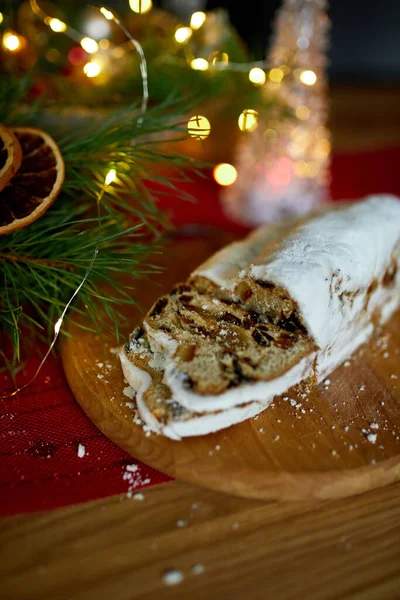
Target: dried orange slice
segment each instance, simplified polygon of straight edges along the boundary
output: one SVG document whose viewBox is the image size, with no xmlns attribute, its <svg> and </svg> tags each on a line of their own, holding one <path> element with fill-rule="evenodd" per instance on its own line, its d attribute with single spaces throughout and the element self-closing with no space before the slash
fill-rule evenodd
<svg viewBox="0 0 400 600">
<path fill-rule="evenodd" d="M 20 166 L 22 157 L 22 151 L 18 140 L 11 130 L 0 124 L 0 191 L 4 188 L 18 170 Z"/>
<path fill-rule="evenodd" d="M 6 234 L 26 226 L 39 218 L 51 205 L 60 191 L 63 183 L 65 170 L 63 158 L 57 145 L 47 133 L 37 129 L 26 127 L 20 127 L 12 130 L 18 140 L 22 150 L 22 160 L 20 168 L 14 176 L 0 192 L 0 235 Z"/>
</svg>

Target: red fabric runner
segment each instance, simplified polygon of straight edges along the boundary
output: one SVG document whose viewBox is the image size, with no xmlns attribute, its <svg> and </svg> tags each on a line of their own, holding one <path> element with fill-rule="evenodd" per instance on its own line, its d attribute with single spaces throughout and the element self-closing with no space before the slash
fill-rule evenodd
<svg viewBox="0 0 400 600">
<path fill-rule="evenodd" d="M 19 395 L 0 402 L 0 515 L 7 515 L 49 509 L 121 493 L 135 494 L 140 488 L 169 480 L 166 476 L 133 459 L 101 434 L 80 409 L 68 388 L 59 358 L 50 357 L 35 382 Z M 400 148 L 333 157 L 331 194 L 333 199 L 354 199 L 370 193 L 385 192 L 400 195 Z M 239 231 L 240 227 L 228 221 L 223 214 L 218 201 L 218 188 L 210 177 L 185 186 L 198 200 L 197 205 L 163 197 L 160 205 L 172 214 L 176 225 L 196 223 Z M 20 385 L 31 378 L 38 364 L 38 358 L 31 358 L 18 381 Z M 9 376 L 0 375 L 0 394 L 12 388 Z M 85 455 L 79 458 L 78 444 L 85 446 Z"/>
</svg>

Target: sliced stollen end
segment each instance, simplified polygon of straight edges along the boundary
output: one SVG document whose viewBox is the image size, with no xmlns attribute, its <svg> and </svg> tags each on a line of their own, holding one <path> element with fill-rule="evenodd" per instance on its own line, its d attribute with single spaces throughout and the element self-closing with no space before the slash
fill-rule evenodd
<svg viewBox="0 0 400 600">
<path fill-rule="evenodd" d="M 260 401 L 250 401 L 223 411 L 219 410 L 196 412 L 187 409 L 176 401 L 168 387 L 162 382 L 163 372 L 148 365 L 159 363 L 159 357 L 155 358 L 151 350 L 143 330 L 138 329 L 134 333 L 127 345 L 120 355 L 121 364 L 125 378 L 136 393 L 135 399 L 140 416 L 146 425 L 153 431 L 178 441 L 184 437 L 203 435 L 217 431 L 255 416 L 267 408 L 271 402 L 272 398 L 264 399 Z"/>
<path fill-rule="evenodd" d="M 281 298 L 283 313 L 285 317 L 291 309 L 295 309 L 294 315 L 307 330 L 320 349 L 318 356 L 318 379 L 324 377 L 369 338 L 376 324 L 385 322 L 400 304 L 399 262 L 400 246 L 400 200 L 392 195 L 372 197 L 346 208 L 324 214 L 302 225 L 278 244 L 272 253 L 263 254 L 249 267 L 240 274 L 241 280 L 236 289 L 244 307 L 256 311 L 261 310 L 271 300 L 271 296 Z"/>
<path fill-rule="evenodd" d="M 214 397 L 215 406 L 219 408 L 219 396 L 234 388 L 259 381 L 275 380 L 288 371 L 306 356 L 312 355 L 316 348 L 305 329 L 292 322 L 286 322 L 279 327 L 262 314 L 249 313 L 236 303 L 201 294 L 191 285 L 178 285 L 170 295 L 160 299 L 149 312 L 144 323 L 150 345 L 153 351 L 166 352 L 169 367 L 166 371 L 166 377 L 173 373 L 173 385 L 191 391 L 195 396 Z M 240 395 L 230 394 L 229 398 L 234 399 L 234 404 L 229 404 L 224 398 L 221 407 L 241 403 Z M 188 408 L 204 410 L 205 404 L 199 398 L 198 403 Z"/>
</svg>

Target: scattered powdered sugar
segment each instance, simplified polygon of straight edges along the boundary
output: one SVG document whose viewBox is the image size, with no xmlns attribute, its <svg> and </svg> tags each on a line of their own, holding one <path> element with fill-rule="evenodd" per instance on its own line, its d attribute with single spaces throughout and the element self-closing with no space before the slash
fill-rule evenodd
<svg viewBox="0 0 400 600">
<path fill-rule="evenodd" d="M 371 423 L 370 424 L 370 428 L 373 429 L 379 429 L 379 424 L 375 422 Z"/>
<path fill-rule="evenodd" d="M 364 390 L 365 392 L 366 386 L 364 384 L 360 386 L 359 391 L 363 392 Z"/>
<path fill-rule="evenodd" d="M 123 350 L 123 346 L 120 346 L 115 348 L 111 348 L 110 347 L 109 352 L 114 355 L 119 355 L 122 350 Z"/>
<path fill-rule="evenodd" d="M 324 381 L 324 385 L 327 386 L 329 386 L 331 384 L 331 380 L 329 379 L 325 379 Z"/>
<path fill-rule="evenodd" d="M 122 479 L 127 482 L 128 486 L 126 497 L 131 498 L 132 496 L 132 492 L 136 489 L 148 484 L 151 483 L 150 477 L 143 479 L 138 465 L 133 464 L 125 465 L 125 469 L 122 475 Z M 143 494 L 139 493 L 133 495 L 133 499 L 138 500 L 143 500 L 144 498 Z"/>
<path fill-rule="evenodd" d="M 377 440 L 377 434 L 373 433 L 369 433 L 366 437 L 369 442 L 373 444 L 375 444 Z"/>
<path fill-rule="evenodd" d="M 86 453 L 85 446 L 79 443 L 78 446 L 77 454 L 79 458 L 83 458 L 84 457 Z"/>
<path fill-rule="evenodd" d="M 97 373 L 97 377 L 100 381 L 101 380 L 105 377 L 103 375 L 99 373 L 98 375 Z"/>
<path fill-rule="evenodd" d="M 184 528 L 188 526 L 188 522 L 184 520 L 180 519 L 176 522 L 177 527 L 182 528 Z"/>
<path fill-rule="evenodd" d="M 205 570 L 205 566 L 204 565 L 200 563 L 195 563 L 197 564 L 193 565 L 191 570 L 192 574 L 197 575 L 203 574 Z"/>
<path fill-rule="evenodd" d="M 179 584 L 183 581 L 184 577 L 184 573 L 180 570 L 174 569 L 169 569 L 163 573 L 162 577 L 164 584 L 171 586 Z"/>
<path fill-rule="evenodd" d="M 97 364 L 96 362 L 96 366 L 101 369 L 102 367 L 103 369 L 104 364 L 102 362 L 98 362 Z"/>
<path fill-rule="evenodd" d="M 131 399 L 134 399 L 135 395 L 135 392 L 132 387 L 128 386 L 126 386 L 123 390 L 123 394 L 127 397 Z"/>
<path fill-rule="evenodd" d="M 351 362 L 348 360 L 347 359 L 344 363 L 344 367 L 346 367 L 346 368 L 351 366 Z"/>
<path fill-rule="evenodd" d="M 135 472 L 138 470 L 138 465 L 134 464 L 130 465 L 126 465 L 126 471 L 134 473 Z"/>
</svg>

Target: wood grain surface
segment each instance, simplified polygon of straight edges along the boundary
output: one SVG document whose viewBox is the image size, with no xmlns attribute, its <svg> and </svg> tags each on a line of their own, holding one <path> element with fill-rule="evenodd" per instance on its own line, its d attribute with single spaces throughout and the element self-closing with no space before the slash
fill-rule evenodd
<svg viewBox="0 0 400 600">
<path fill-rule="evenodd" d="M 193 600 L 343 600 L 396 600 L 400 598 L 400 483 L 351 498 L 324 502 L 271 503 L 242 499 L 174 482 L 145 489 L 143 502 L 116 497 L 39 514 L 0 520 L 0 596 L 2 600 L 176 600 L 189 598 Z M 170 587 L 164 583 L 163 574 L 170 569 L 180 569 L 185 579 L 178 585 Z M 192 569 L 197 563 L 205 566 L 202 574 L 194 575 Z M 186 520 L 187 527 L 177 527 L 178 520 Z"/>
<path fill-rule="evenodd" d="M 70 386 L 77 400 L 89 417 L 107 436 L 133 456 L 175 478 L 209 488 L 247 497 L 298 501 L 305 498 L 332 498 L 348 496 L 390 483 L 400 478 L 400 313 L 398 313 L 374 340 L 353 358 L 347 366 L 342 366 L 329 377 L 330 382 L 304 392 L 303 388 L 294 388 L 257 417 L 213 434 L 176 441 L 154 434 L 148 435 L 133 419 L 133 411 L 125 403 L 130 400 L 123 393 L 125 387 L 118 357 L 110 351 L 118 344 L 113 336 L 101 339 L 95 334 L 71 324 L 68 330 L 71 336 L 65 339 L 62 348 L 63 366 Z M 205 237 L 180 238 L 167 248 L 163 257 L 166 270 L 150 282 L 143 283 L 138 290 L 138 300 L 144 310 L 148 309 L 159 294 L 169 291 L 174 284 L 185 279 L 190 271 L 224 241 L 218 232 Z M 139 322 L 141 314 L 131 312 L 126 329 L 122 333 L 126 336 Z"/>
</svg>

